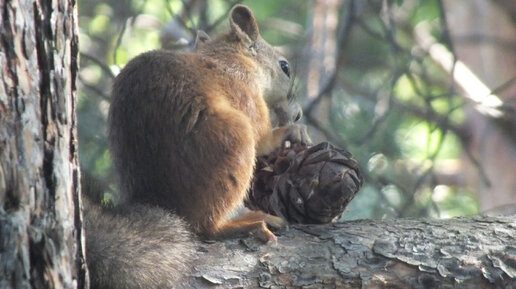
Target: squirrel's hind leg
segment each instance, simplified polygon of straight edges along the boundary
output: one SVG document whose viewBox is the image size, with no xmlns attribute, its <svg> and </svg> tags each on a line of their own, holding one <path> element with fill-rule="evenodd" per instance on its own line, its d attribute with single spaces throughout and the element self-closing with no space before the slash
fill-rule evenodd
<svg viewBox="0 0 516 289">
<path fill-rule="evenodd" d="M 201 154 L 209 154 L 204 157 L 202 163 L 203 170 L 194 172 L 198 181 L 193 185 L 192 202 L 184 205 L 188 210 L 184 214 L 186 218 L 200 234 L 210 238 L 219 239 L 254 234 L 260 239 L 266 242 L 276 239 L 273 233 L 267 228 L 267 224 L 274 226 L 282 226 L 282 219 L 258 211 L 249 213 L 235 219 L 227 219 L 243 203 L 250 185 L 254 168 L 256 153 L 256 136 L 250 119 L 242 112 L 233 108 L 223 99 L 210 105 L 211 109 L 206 120 L 200 128 L 196 136 L 195 145 L 190 147 L 204 148 Z"/>
<path fill-rule="evenodd" d="M 249 234 L 255 235 L 259 239 L 265 243 L 272 242 L 276 242 L 277 240 L 276 236 L 268 229 L 267 225 L 276 228 L 280 228 L 285 225 L 285 221 L 278 217 L 259 211 L 249 211 L 240 217 L 228 220 L 219 225 L 214 235 L 215 238 L 223 238 L 239 236 L 245 236 Z"/>
</svg>

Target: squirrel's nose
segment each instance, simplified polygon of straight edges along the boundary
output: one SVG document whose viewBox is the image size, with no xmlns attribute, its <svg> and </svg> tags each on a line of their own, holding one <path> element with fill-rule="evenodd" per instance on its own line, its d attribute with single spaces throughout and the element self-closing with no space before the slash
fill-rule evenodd
<svg viewBox="0 0 516 289">
<path fill-rule="evenodd" d="M 303 112 L 301 106 L 297 103 L 292 105 L 291 106 L 291 111 L 292 121 L 295 122 L 299 121 L 302 117 L 303 116 Z"/>
<path fill-rule="evenodd" d="M 299 121 L 302 117 L 303 114 L 301 109 L 296 115 L 294 118 L 294 122 L 295 122 Z"/>
</svg>

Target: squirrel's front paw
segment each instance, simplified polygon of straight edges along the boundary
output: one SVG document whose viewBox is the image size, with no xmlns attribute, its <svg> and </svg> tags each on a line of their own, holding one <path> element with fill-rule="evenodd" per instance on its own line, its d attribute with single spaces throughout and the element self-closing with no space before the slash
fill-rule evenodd
<svg viewBox="0 0 516 289">
<path fill-rule="evenodd" d="M 292 124 L 288 126 L 287 125 L 282 141 L 282 145 L 284 145 L 287 141 L 291 143 L 299 143 L 307 145 L 311 145 L 313 143 L 312 142 L 308 134 L 306 125 L 298 124 Z"/>
</svg>

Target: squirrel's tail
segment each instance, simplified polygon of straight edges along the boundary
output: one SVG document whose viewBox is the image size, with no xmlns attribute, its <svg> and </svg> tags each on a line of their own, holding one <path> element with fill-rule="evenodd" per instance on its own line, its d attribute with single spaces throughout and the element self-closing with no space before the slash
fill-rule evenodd
<svg viewBox="0 0 516 289">
<path fill-rule="evenodd" d="M 178 217 L 160 208 L 141 205 L 133 205 L 112 211 L 104 209 L 85 199 L 84 213 L 86 237 L 86 254 L 92 288 L 117 289 L 135 289 L 170 288 L 177 287 L 180 278 L 189 272 L 195 251 L 195 236 L 188 230 L 185 222 Z"/>
</svg>

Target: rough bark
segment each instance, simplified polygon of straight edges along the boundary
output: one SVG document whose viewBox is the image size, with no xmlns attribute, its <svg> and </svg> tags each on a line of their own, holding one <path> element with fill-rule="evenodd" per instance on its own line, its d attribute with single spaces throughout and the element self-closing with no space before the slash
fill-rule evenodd
<svg viewBox="0 0 516 289">
<path fill-rule="evenodd" d="M 277 245 L 260 245 L 250 239 L 202 244 L 194 274 L 178 288 L 516 288 L 516 222 L 513 217 L 481 217 L 444 220 L 364 220 L 326 225 L 294 226 L 280 233 Z"/>
<path fill-rule="evenodd" d="M 82 229 L 79 205 L 79 172 L 78 168 L 75 105 L 78 43 L 77 30 L 77 8 L 74 0 L 39 1 L 35 0 L 0 1 L 0 212 L 0 288 L 84 288 L 87 280 L 84 262 Z"/>
</svg>

